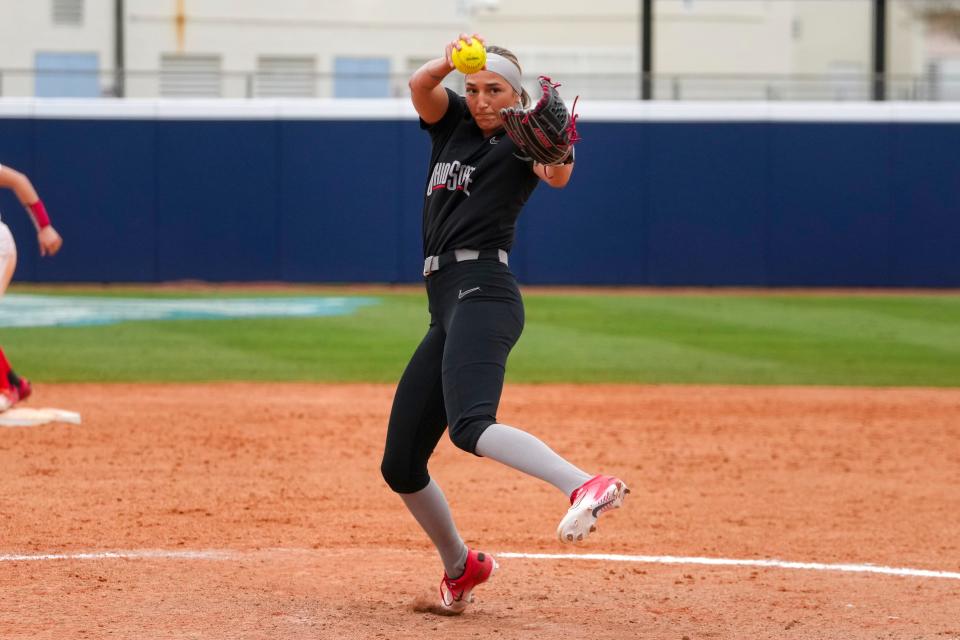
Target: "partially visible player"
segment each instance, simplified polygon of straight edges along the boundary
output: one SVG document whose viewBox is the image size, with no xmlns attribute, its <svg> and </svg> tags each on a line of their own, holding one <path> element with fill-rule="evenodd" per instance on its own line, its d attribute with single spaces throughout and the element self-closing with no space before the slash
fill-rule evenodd
<svg viewBox="0 0 960 640">
<path fill-rule="evenodd" d="M 62 239 L 51 223 L 45 207 L 27 176 L 7 166 L 0 165 L 0 187 L 11 189 L 25 208 L 36 228 L 41 256 L 55 255 L 62 245 Z M 0 411 L 5 411 L 31 394 L 32 389 L 28 380 L 17 375 L 11 367 L 0 346 Z M 13 237 L 9 229 L 0 219 L 0 298 L 4 294 L 12 278 L 16 266 L 17 252 Z"/>
</svg>

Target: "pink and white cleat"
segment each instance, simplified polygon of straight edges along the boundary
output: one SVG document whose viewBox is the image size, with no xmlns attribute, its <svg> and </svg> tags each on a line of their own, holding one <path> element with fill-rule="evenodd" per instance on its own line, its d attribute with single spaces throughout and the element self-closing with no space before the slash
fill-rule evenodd
<svg viewBox="0 0 960 640">
<path fill-rule="evenodd" d="M 460 613 L 474 600 L 472 592 L 475 587 L 487 581 L 498 568 L 496 560 L 488 553 L 469 550 L 463 575 L 456 579 L 449 579 L 445 573 L 440 585 L 441 608 L 452 613 Z"/>
<path fill-rule="evenodd" d="M 596 523 L 600 514 L 621 507 L 625 496 L 630 491 L 623 481 L 615 477 L 599 475 L 594 477 L 576 489 L 571 495 L 571 506 L 559 525 L 557 531 L 558 538 L 564 543 L 582 541 L 592 532 L 596 530 Z"/>
</svg>

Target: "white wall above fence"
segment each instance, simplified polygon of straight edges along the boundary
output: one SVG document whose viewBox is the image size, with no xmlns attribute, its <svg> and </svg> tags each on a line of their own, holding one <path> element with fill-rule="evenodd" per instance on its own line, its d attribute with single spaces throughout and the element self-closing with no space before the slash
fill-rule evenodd
<svg viewBox="0 0 960 640">
<path fill-rule="evenodd" d="M 0 118 L 171 120 L 414 120 L 417 116 L 408 99 L 285 99 L 269 100 L 215 99 L 62 99 L 0 98 Z M 581 101 L 576 104 L 580 122 L 852 122 L 960 122 L 960 103 L 872 102 L 699 102 Z"/>
</svg>

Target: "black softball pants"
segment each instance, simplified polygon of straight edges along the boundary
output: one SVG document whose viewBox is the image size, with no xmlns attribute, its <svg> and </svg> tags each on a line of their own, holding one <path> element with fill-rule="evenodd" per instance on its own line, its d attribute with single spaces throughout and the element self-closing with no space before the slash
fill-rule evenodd
<svg viewBox="0 0 960 640">
<path fill-rule="evenodd" d="M 449 264 L 426 278 L 430 317 L 429 329 L 413 355 L 398 384 L 390 416 L 381 471 L 388 485 L 397 493 L 416 493 L 429 484 L 427 462 L 448 425 L 452 443 L 472 454 L 483 431 L 495 422 L 503 385 L 507 356 L 522 332 L 524 321 L 523 302 L 514 276 L 507 266 L 497 261 L 481 259 Z"/>
</svg>

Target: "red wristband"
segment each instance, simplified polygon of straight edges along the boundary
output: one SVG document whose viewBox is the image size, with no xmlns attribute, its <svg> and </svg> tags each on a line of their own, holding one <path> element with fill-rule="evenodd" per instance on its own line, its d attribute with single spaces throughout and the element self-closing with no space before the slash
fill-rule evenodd
<svg viewBox="0 0 960 640">
<path fill-rule="evenodd" d="M 38 200 L 38 201 L 27 206 L 28 211 L 31 215 L 38 230 L 51 225 L 50 219 L 42 200 Z"/>
</svg>

